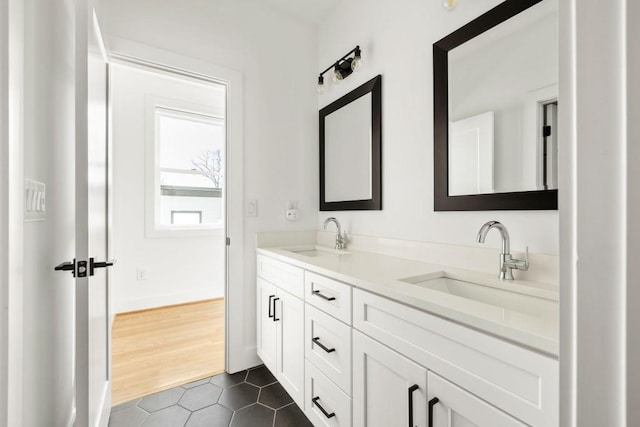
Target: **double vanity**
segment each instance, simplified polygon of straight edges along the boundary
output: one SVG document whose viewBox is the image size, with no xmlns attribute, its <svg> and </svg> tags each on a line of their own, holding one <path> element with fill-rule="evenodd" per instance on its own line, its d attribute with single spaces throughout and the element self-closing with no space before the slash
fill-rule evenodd
<svg viewBox="0 0 640 427">
<path fill-rule="evenodd" d="M 391 427 L 396 426 L 442 427 L 475 426 L 535 426 L 550 427 L 558 425 L 558 294 L 554 287 L 533 282 L 499 279 L 497 274 L 482 273 L 383 254 L 349 249 L 337 250 L 314 244 L 293 246 L 258 246 L 257 253 L 257 343 L 259 356 L 315 426 Z"/>
</svg>

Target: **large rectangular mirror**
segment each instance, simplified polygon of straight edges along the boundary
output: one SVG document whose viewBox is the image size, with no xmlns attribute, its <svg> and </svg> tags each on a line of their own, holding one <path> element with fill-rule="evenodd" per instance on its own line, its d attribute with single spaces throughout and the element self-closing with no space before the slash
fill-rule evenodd
<svg viewBox="0 0 640 427">
<path fill-rule="evenodd" d="M 434 128 L 435 210 L 520 210 L 557 209 L 558 153 L 557 126 L 558 94 L 558 0 L 508 0 L 438 42 L 434 46 Z"/>
<path fill-rule="evenodd" d="M 351 210 L 381 210 L 381 76 L 378 76 L 319 111 L 320 148 L 320 211 Z"/>
</svg>

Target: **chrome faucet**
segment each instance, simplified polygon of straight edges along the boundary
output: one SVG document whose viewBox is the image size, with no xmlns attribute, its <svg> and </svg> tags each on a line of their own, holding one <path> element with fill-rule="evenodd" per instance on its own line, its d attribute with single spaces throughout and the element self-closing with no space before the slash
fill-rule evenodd
<svg viewBox="0 0 640 427">
<path fill-rule="evenodd" d="M 323 229 L 326 230 L 327 226 L 330 222 L 334 222 L 337 227 L 336 239 L 335 244 L 335 249 L 342 250 L 346 249 L 347 240 L 346 233 L 342 231 L 341 225 L 338 220 L 334 217 L 330 217 L 325 220 L 323 225 Z"/>
<path fill-rule="evenodd" d="M 476 239 L 478 243 L 484 243 L 488 232 L 494 228 L 500 232 L 502 240 L 502 246 L 500 258 L 500 273 L 499 278 L 503 280 L 513 280 L 514 278 L 512 272 L 513 269 L 527 271 L 529 267 L 528 246 L 526 249 L 525 256 L 525 260 L 520 260 L 513 258 L 510 253 L 510 241 L 509 234 L 505 226 L 501 223 L 497 221 L 489 221 L 482 226 L 479 231 Z"/>
</svg>

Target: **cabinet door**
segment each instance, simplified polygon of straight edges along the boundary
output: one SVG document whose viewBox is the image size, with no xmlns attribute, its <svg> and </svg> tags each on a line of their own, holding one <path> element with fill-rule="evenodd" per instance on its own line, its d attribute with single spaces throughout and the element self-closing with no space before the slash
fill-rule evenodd
<svg viewBox="0 0 640 427">
<path fill-rule="evenodd" d="M 525 427 L 526 425 L 461 388 L 430 371 L 428 375 L 429 393 L 429 411 L 432 418 L 431 427 Z"/>
<path fill-rule="evenodd" d="M 264 280 L 258 277 L 257 284 L 257 352 L 267 368 L 272 372 L 275 372 L 277 357 L 277 328 L 278 324 L 274 320 L 273 312 L 275 303 L 274 301 L 277 297 L 277 291 L 275 286 Z"/>
<path fill-rule="evenodd" d="M 353 335 L 353 425 L 371 427 L 426 427 L 427 403 L 427 370 L 421 366 L 379 343 L 354 330 Z"/>
<path fill-rule="evenodd" d="M 278 356 L 276 377 L 297 404 L 302 408 L 304 396 L 304 301 L 278 288 L 278 300 L 276 304 L 275 320 L 278 326 L 277 333 Z"/>
</svg>

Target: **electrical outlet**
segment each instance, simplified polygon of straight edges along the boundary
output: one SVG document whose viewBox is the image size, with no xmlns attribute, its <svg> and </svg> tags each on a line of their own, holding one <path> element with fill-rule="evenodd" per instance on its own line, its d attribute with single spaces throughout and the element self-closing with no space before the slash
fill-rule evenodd
<svg viewBox="0 0 640 427">
<path fill-rule="evenodd" d="M 146 271 L 144 270 L 137 270 L 136 276 L 138 281 L 142 281 L 146 280 Z"/>
</svg>

